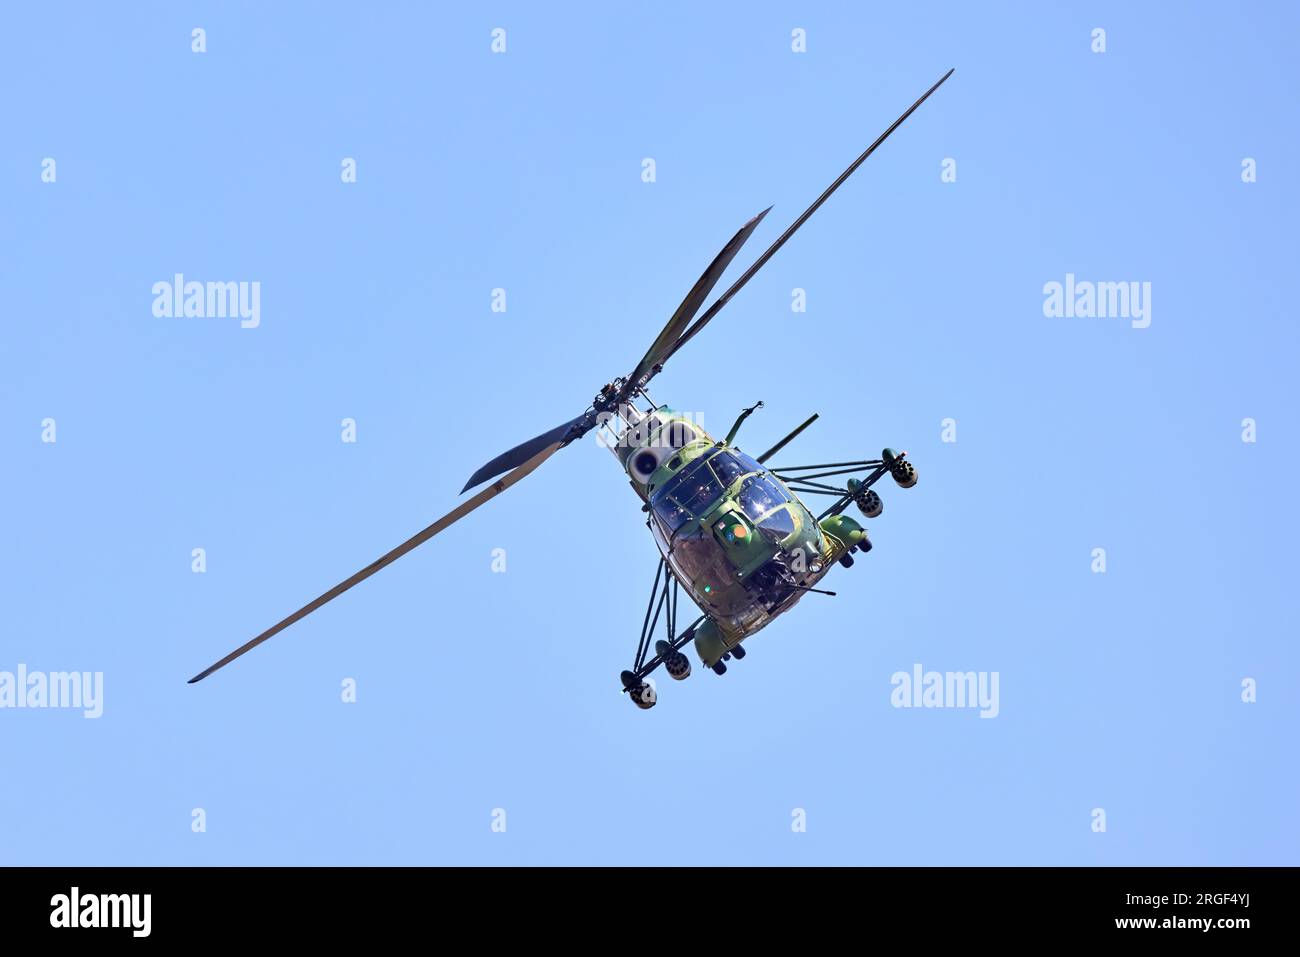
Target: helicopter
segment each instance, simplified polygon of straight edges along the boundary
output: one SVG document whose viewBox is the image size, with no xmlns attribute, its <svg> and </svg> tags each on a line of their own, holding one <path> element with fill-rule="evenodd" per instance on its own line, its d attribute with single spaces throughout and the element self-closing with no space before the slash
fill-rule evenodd
<svg viewBox="0 0 1300 957">
<path fill-rule="evenodd" d="M 869 520 L 881 516 L 884 504 L 873 486 L 887 474 L 904 489 L 915 486 L 918 472 L 905 453 L 885 447 L 879 458 L 800 466 L 770 467 L 766 464 L 818 418 L 816 413 L 754 459 L 733 444 L 740 427 L 763 403 L 743 409 L 724 439 L 714 439 L 693 418 L 651 400 L 646 388 L 671 357 L 700 332 L 779 249 L 903 122 L 954 73 L 951 68 L 894 121 L 702 314 L 700 309 L 740 250 L 772 208 L 765 209 L 742 226 L 707 267 L 632 371 L 603 385 L 583 413 L 496 456 L 472 474 L 460 494 L 491 480 L 490 484 L 398 546 L 189 679 L 190 685 L 202 680 L 416 548 L 532 473 L 555 453 L 595 430 L 597 440 L 613 452 L 639 499 L 660 557 L 632 667 L 620 673 L 621 688 L 640 710 L 654 707 L 659 695 L 650 675 L 661 666 L 678 681 L 691 675 L 691 662 L 682 649 L 691 643 L 702 666 L 720 675 L 747 654 L 743 643 L 809 593 L 836 594 L 817 586 L 835 563 L 847 568 L 873 547 L 864 526 L 845 513 L 852 504 Z M 677 618 L 681 590 L 685 590 L 701 614 L 679 632 Z M 821 496 L 833 500 L 816 516 L 800 496 Z M 650 644 L 662 621 L 666 636 Z"/>
</svg>

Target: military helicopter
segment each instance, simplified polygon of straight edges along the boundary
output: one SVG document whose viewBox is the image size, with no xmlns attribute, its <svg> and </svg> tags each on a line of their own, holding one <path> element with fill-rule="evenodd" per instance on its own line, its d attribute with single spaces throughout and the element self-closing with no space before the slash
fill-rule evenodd
<svg viewBox="0 0 1300 957">
<path fill-rule="evenodd" d="M 769 467 L 765 464 L 817 419 L 816 413 L 755 459 L 732 445 L 741 425 L 763 402 L 743 410 L 724 439 L 716 440 L 690 418 L 650 399 L 646 387 L 676 352 L 697 335 L 840 185 L 954 72 L 950 69 L 900 116 L 810 205 L 706 311 L 696 316 L 719 279 L 772 207 L 746 222 L 708 266 L 631 373 L 605 384 L 582 414 L 495 457 L 471 475 L 461 494 L 493 478 L 494 482 L 403 543 L 188 680 L 198 682 L 419 546 L 532 473 L 556 452 L 596 429 L 599 442 L 613 451 L 640 500 L 660 557 L 632 667 L 620 674 L 622 689 L 639 708 L 648 710 L 657 703 L 657 690 L 649 675 L 661 666 L 675 680 L 689 677 L 692 665 L 681 649 L 691 643 L 703 666 L 724 675 L 729 661 L 745 658 L 743 642 L 810 593 L 835 594 L 816 587 L 834 564 L 852 567 L 854 554 L 872 549 L 865 527 L 844 513 L 853 504 L 870 520 L 882 514 L 883 504 L 873 485 L 887 473 L 904 489 L 916 485 L 917 471 L 904 452 L 883 449 L 880 458 L 805 466 Z M 685 589 L 701 614 L 679 632 L 677 618 L 680 589 Z M 834 500 L 815 517 L 799 495 L 828 497 Z M 662 618 L 666 633 L 649 650 Z M 826 481 L 852 475 L 842 486 Z"/>
</svg>

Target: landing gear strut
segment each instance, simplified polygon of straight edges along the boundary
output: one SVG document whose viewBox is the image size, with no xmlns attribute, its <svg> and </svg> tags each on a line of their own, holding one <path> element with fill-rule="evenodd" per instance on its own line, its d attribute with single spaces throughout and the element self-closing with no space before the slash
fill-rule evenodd
<svg viewBox="0 0 1300 957">
<path fill-rule="evenodd" d="M 647 607 L 641 635 L 632 669 L 623 671 L 620 676 L 623 689 L 640 709 L 647 710 L 657 704 L 657 691 L 647 677 L 662 664 L 673 680 L 685 680 L 691 673 L 690 660 L 680 649 L 693 640 L 696 628 L 705 618 L 701 615 L 679 635 L 677 629 L 678 581 L 661 557 Z M 668 636 L 654 642 L 655 657 L 648 658 L 651 646 L 651 639 L 659 624 L 662 615 Z"/>
</svg>

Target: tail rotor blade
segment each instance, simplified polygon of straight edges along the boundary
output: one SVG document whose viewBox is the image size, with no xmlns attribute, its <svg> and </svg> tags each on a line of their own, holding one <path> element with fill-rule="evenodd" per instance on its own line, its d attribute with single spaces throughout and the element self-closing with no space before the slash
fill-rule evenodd
<svg viewBox="0 0 1300 957">
<path fill-rule="evenodd" d="M 280 632 L 422 544 L 522 479 L 532 472 L 559 449 L 562 443 L 553 441 L 503 478 L 461 503 L 453 510 L 358 572 L 191 678 L 188 682 L 192 684 L 201 680 Z"/>
<path fill-rule="evenodd" d="M 707 311 L 691 325 L 661 361 L 665 361 L 701 330 L 730 300 L 798 229 L 881 144 L 927 99 L 952 75 L 955 69 L 950 69 L 878 137 L 786 230 Z"/>
</svg>

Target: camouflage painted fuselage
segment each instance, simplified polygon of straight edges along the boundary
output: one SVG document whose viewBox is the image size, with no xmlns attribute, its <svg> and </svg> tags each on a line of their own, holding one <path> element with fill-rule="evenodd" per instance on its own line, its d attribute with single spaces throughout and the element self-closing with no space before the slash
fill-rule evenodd
<svg viewBox="0 0 1300 957">
<path fill-rule="evenodd" d="M 652 533 L 672 572 L 707 617 L 696 630 L 695 647 L 706 667 L 792 606 L 850 548 L 866 537 L 862 527 L 847 516 L 834 516 L 819 524 L 801 501 L 778 478 L 751 457 L 710 437 L 692 420 L 663 406 L 623 433 L 613 449 L 629 475 L 633 487 L 648 507 Z"/>
</svg>

